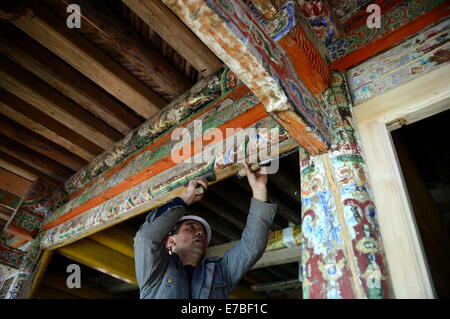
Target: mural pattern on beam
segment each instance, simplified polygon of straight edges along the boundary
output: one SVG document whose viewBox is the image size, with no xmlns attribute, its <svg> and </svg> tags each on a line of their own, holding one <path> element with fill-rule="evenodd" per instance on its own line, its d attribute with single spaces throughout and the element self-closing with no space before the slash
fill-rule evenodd
<svg viewBox="0 0 450 319">
<path fill-rule="evenodd" d="M 155 116 L 148 120 L 138 128 L 132 132 L 128 134 L 125 138 L 114 144 L 112 150 L 108 150 L 98 156 L 83 168 L 66 181 L 65 186 L 66 190 L 71 194 L 78 191 L 96 178 L 115 167 L 132 156 L 146 146 L 157 141 L 171 132 L 171 128 L 187 120 L 198 112 L 217 100 L 226 95 L 232 90 L 242 86 L 242 82 L 227 68 L 218 70 L 215 74 L 201 80 L 191 88 L 164 108 Z"/>
<path fill-rule="evenodd" d="M 450 19 L 446 19 L 440 23 L 424 30 L 417 35 L 407 40 L 387 51 L 380 54 L 349 70 L 347 74 L 349 82 L 349 86 L 354 104 L 356 105 L 381 94 L 438 68 L 450 62 Z"/>
<path fill-rule="evenodd" d="M 298 77 L 289 58 L 258 22 L 258 17 L 253 14 L 243 2 L 239 1 L 194 0 L 184 1 L 162 1 L 183 20 L 210 48 L 217 55 L 221 58 L 252 91 L 257 96 L 268 112 L 291 110 L 295 107 L 300 117 L 299 121 L 303 127 L 307 127 L 307 134 L 305 138 L 311 143 L 305 146 L 312 152 L 319 153 L 327 149 L 328 133 L 328 127 L 319 103 L 307 89 Z"/>
<path fill-rule="evenodd" d="M 324 102 L 330 112 L 333 128 L 333 143 L 329 153 L 321 156 L 311 156 L 300 148 L 302 223 L 302 260 L 301 273 L 303 292 L 303 297 L 315 299 L 320 298 L 333 299 L 338 298 L 388 298 L 387 272 L 373 197 L 370 190 L 365 165 L 352 121 L 351 105 L 343 74 L 333 71 L 331 88 L 324 95 Z"/>
<path fill-rule="evenodd" d="M 67 194 L 62 190 L 54 187 L 41 180 L 38 180 L 33 183 L 13 218 L 6 231 L 26 240 L 30 240 L 35 237 L 42 224 L 45 216 L 47 216 L 56 209 L 63 205 L 67 202 Z"/>
<path fill-rule="evenodd" d="M 354 14 L 359 12 L 363 7 L 368 5 L 374 1 L 372 0 L 330 0 L 330 4 L 333 8 L 334 11 L 340 22 L 344 23 L 351 18 Z"/>
<path fill-rule="evenodd" d="M 341 58 L 356 50 L 361 48 L 370 42 L 395 30 L 409 23 L 416 18 L 432 10 L 438 6 L 445 3 L 446 0 L 408 0 L 401 3 L 392 9 L 382 15 L 381 24 L 381 28 L 375 28 L 371 29 L 364 25 L 352 31 L 344 37 L 341 38 L 331 43 L 327 47 L 331 57 L 334 60 Z"/>
<path fill-rule="evenodd" d="M 263 127 L 268 129 L 267 134 L 259 134 L 256 140 L 250 142 L 243 145 L 234 145 L 230 148 L 226 148 L 226 145 L 232 145 L 226 140 L 222 141 L 224 148 L 224 152 L 211 159 L 211 161 L 199 164 L 193 163 L 182 163 L 170 168 L 140 184 L 65 222 L 48 230 L 42 244 L 45 249 L 59 244 L 74 236 L 78 236 L 84 232 L 100 227 L 106 223 L 110 223 L 122 217 L 131 211 L 137 209 L 141 206 L 159 198 L 171 190 L 184 185 L 191 179 L 213 173 L 230 165 L 247 156 L 254 156 L 256 152 L 273 145 L 271 137 L 274 131 L 281 132 L 279 140 L 281 144 L 284 142 L 292 143 L 289 139 L 287 133 L 280 128 L 270 117 L 266 117 L 250 127 Z M 209 145 L 204 152 L 210 152 L 214 145 Z M 234 139 L 233 135 L 228 139 Z"/>
<path fill-rule="evenodd" d="M 329 69 L 324 57 L 320 53 L 317 47 L 321 44 L 313 43 L 314 37 L 309 35 L 300 24 L 298 13 L 298 5 L 293 1 L 287 1 L 284 5 L 280 7 L 277 13 L 273 18 L 269 20 L 257 15 L 257 18 L 266 32 L 270 35 L 273 40 L 278 41 L 278 43 L 289 57 L 298 75 L 310 92 L 315 96 L 321 93 L 328 87 L 330 75 Z"/>
<path fill-rule="evenodd" d="M 315 32 L 317 36 L 322 42 L 325 45 L 329 45 L 330 43 L 343 35 L 339 25 L 339 21 L 335 18 L 334 13 L 331 8 L 326 1 L 318 0 L 297 0 L 298 3 L 303 14 Z"/>
<path fill-rule="evenodd" d="M 116 171 L 114 175 L 103 177 L 83 190 L 81 194 L 70 201 L 45 219 L 44 224 L 48 223 L 95 197 L 132 176 L 156 163 L 157 161 L 170 156 L 172 150 L 180 141 L 170 139 L 170 134 L 168 133 L 158 139 L 158 142 L 153 144 L 122 166 L 120 170 Z M 230 94 L 208 107 L 206 111 L 198 116 L 195 120 L 202 120 L 201 134 L 211 128 L 215 128 L 248 111 L 260 103 L 257 99 L 245 86 L 241 86 Z M 196 136 L 197 134 L 193 120 L 184 127 L 190 131 L 190 136 Z"/>
</svg>

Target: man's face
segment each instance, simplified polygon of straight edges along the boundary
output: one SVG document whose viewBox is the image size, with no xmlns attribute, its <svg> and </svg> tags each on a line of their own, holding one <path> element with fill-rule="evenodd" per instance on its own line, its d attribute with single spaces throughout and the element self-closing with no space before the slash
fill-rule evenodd
<svg viewBox="0 0 450 319">
<path fill-rule="evenodd" d="M 175 240 L 175 251 L 185 250 L 198 252 L 203 253 L 206 251 L 208 243 L 207 244 L 206 232 L 204 226 L 200 223 L 194 220 L 187 220 L 182 223 L 178 233 L 174 236 Z"/>
</svg>

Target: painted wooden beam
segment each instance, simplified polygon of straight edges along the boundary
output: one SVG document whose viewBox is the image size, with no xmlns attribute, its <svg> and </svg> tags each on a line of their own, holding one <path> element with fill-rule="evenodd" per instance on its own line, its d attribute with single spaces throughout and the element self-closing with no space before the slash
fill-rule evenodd
<svg viewBox="0 0 450 319">
<path fill-rule="evenodd" d="M 131 258 L 89 239 L 82 239 L 70 245 L 64 246 L 58 249 L 57 252 L 64 256 L 97 270 L 137 286 L 137 282 L 135 274 L 134 260 Z"/>
<path fill-rule="evenodd" d="M 286 121 L 280 123 L 280 117 L 274 117 L 292 136 L 312 154 L 316 154 L 326 151 L 328 147 L 329 132 L 324 120 L 323 110 L 314 97 L 304 86 L 292 65 L 290 58 L 284 53 L 282 48 L 265 32 L 264 28 L 259 22 L 243 1 L 233 1 L 227 2 L 196 0 L 184 1 L 178 0 L 162 0 L 166 5 L 205 43 L 214 51 L 248 87 L 258 98 L 265 107 L 268 113 L 291 111 L 290 116 L 291 121 L 295 121 L 295 125 L 286 125 Z M 297 113 L 294 113 L 294 105 Z"/>
<path fill-rule="evenodd" d="M 158 34 L 173 48 L 191 64 L 204 77 L 211 75 L 224 65 L 210 49 L 201 42 L 165 5 L 159 0 L 154 1 L 136 0 L 122 0 L 127 6 Z"/>
<path fill-rule="evenodd" d="M 8 91 L 0 87 L 0 112 L 9 118 L 25 127 L 63 147 L 67 150 L 77 155 L 87 161 L 91 160 L 102 151 L 102 148 L 91 142 L 87 139 L 76 133 L 54 119 Z"/>
<path fill-rule="evenodd" d="M 75 131 L 92 142 L 105 149 L 111 146 L 115 141 L 120 139 L 122 135 L 104 123 L 88 112 L 81 108 L 76 104 L 48 86 L 44 84 L 16 64 L 5 58 L 0 57 L 0 75 L 4 78 L 0 85 L 4 88 L 27 102 L 58 121 L 62 124 Z"/>
<path fill-rule="evenodd" d="M 0 168 L 0 189 L 6 190 L 19 196 L 23 197 L 26 193 L 32 183 L 31 181 L 21 177 L 6 169 Z"/>
<path fill-rule="evenodd" d="M 273 18 L 276 13 L 277 13 L 277 9 L 272 0 L 251 0 L 251 1 L 256 8 L 261 12 L 264 17 L 264 18 L 269 19 Z"/>
<path fill-rule="evenodd" d="M 371 99 L 405 83 L 422 76 L 445 65 L 450 59 L 450 17 L 439 23 L 422 30 L 416 35 L 395 46 L 387 51 L 380 54 L 348 70 L 347 75 L 349 82 L 349 88 L 354 105 L 360 104 L 367 100 Z"/>
<path fill-rule="evenodd" d="M 43 155 L 48 157 L 74 171 L 81 169 L 87 162 L 56 144 L 27 129 L 27 128 L 19 125 L 11 121 L 2 115 L 0 115 L 0 134 L 9 138 Z"/>
<path fill-rule="evenodd" d="M 88 24 L 111 46 L 150 80 L 156 84 L 173 98 L 177 97 L 192 86 L 188 79 L 178 71 L 161 55 L 150 46 L 145 44 L 142 39 L 131 27 L 124 23 L 105 7 L 99 3 L 83 0 L 61 0 L 60 2 L 66 7 L 71 4 L 78 4 L 81 9 L 82 23 Z"/>
<path fill-rule="evenodd" d="M 96 233 L 88 237 L 92 240 L 102 245 L 110 248 L 126 256 L 134 259 L 134 235 L 136 234 L 129 230 L 124 229 L 120 224 L 116 226 L 112 227 Z"/>
<path fill-rule="evenodd" d="M 7 169 L 12 171 L 19 175 L 26 177 L 26 176 L 30 178 L 33 177 L 33 180 L 37 180 L 39 178 L 55 186 L 62 186 L 63 182 L 53 178 L 37 169 L 31 166 L 30 166 L 14 157 L 7 154 L 1 151 L 0 152 L 0 166 Z"/>
<path fill-rule="evenodd" d="M 424 28 L 450 15 L 450 7 L 445 0 L 408 0 L 402 2 L 387 12 L 382 15 L 381 28 L 377 29 L 371 29 L 364 25 L 354 30 L 342 38 L 328 45 L 331 57 L 334 60 L 330 67 L 337 70 L 345 70 L 362 62 L 372 57 L 418 32 Z"/>
<path fill-rule="evenodd" d="M 68 29 L 64 23 L 47 10 L 40 6 L 36 12 L 34 18 L 23 17 L 12 22 L 18 27 L 53 52 L 59 56 L 97 84 L 145 118 L 149 118 L 153 115 L 166 104 L 160 97 L 107 56 L 77 32 L 76 29 Z"/>
<path fill-rule="evenodd" d="M 49 158 L 42 155 L 21 145 L 6 137 L 2 136 L 2 142 L 0 145 L 0 151 L 1 151 L 34 168 L 56 180 L 63 182 L 72 175 L 74 171 L 71 170 Z"/>
<path fill-rule="evenodd" d="M 71 99 L 86 110 L 90 112 L 111 126 L 122 134 L 126 134 L 142 123 L 139 117 L 128 111 L 125 106 L 71 67 L 63 62 L 50 52 L 12 25 L 8 24 L 1 27 L 4 32 L 0 38 L 0 52 L 23 68 L 34 74 L 49 85 L 57 90 L 65 96 Z"/>
</svg>

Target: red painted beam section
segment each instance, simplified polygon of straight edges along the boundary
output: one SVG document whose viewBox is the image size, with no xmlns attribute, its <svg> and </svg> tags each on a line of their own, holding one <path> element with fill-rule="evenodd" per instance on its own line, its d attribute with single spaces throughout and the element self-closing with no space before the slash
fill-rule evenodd
<svg viewBox="0 0 450 319">
<path fill-rule="evenodd" d="M 382 36 L 362 47 L 335 61 L 331 65 L 331 69 L 344 71 L 368 59 L 389 48 L 430 25 L 450 15 L 450 7 L 448 3 L 443 3 L 427 13 L 426 13 L 400 28 L 382 35 Z"/>
</svg>

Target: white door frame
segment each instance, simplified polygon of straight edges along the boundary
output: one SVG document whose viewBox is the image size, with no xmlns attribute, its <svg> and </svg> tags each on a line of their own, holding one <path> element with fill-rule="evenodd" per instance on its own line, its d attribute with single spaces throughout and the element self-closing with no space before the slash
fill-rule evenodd
<svg viewBox="0 0 450 319">
<path fill-rule="evenodd" d="M 450 65 L 448 64 L 436 70 L 354 107 L 355 118 L 369 172 L 369 176 L 374 195 L 381 235 L 386 255 L 388 270 L 390 276 L 391 288 L 394 298 L 436 298 L 435 292 L 426 258 L 402 173 L 390 132 L 390 130 L 404 124 L 410 124 L 450 108 Z M 443 140 L 443 147 L 449 147 L 449 142 Z"/>
</svg>

